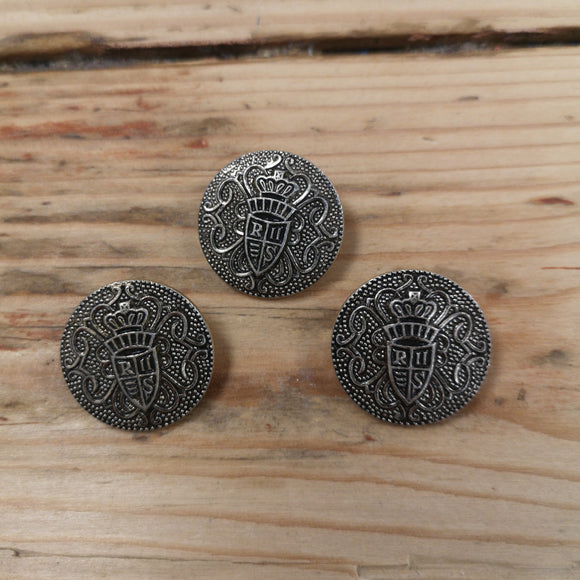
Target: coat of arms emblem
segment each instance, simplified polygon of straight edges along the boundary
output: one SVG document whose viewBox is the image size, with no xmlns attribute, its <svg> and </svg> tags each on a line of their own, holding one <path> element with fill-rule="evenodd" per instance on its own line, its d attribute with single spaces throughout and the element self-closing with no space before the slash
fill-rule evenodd
<svg viewBox="0 0 580 580">
<path fill-rule="evenodd" d="M 128 400 L 141 410 L 147 410 L 155 400 L 159 387 L 159 365 L 157 351 L 154 343 L 155 333 L 143 329 L 148 318 L 148 311 L 143 308 L 131 309 L 128 302 L 123 302 L 118 311 L 105 316 L 105 323 L 114 333 L 112 337 L 106 340 L 105 344 L 111 355 L 113 369 L 119 385 Z"/>
<path fill-rule="evenodd" d="M 287 201 L 295 190 L 295 185 L 283 178 L 283 173 L 279 171 L 272 177 L 261 176 L 256 179 L 256 187 L 258 191 L 258 196 L 247 199 L 248 211 L 245 232 L 245 248 L 247 259 L 256 277 L 262 275 L 275 264 L 284 250 L 290 229 L 292 216 L 296 209 Z"/>
<path fill-rule="evenodd" d="M 410 404 L 420 398 L 424 390 L 429 383 L 434 367 L 436 351 L 436 339 L 439 329 L 429 323 L 438 308 L 434 302 L 427 302 L 420 299 L 420 292 L 412 291 L 409 295 L 408 299 L 391 301 L 390 308 L 397 321 L 384 327 L 385 332 L 388 339 L 386 360 L 391 383 L 398 395 L 405 403 Z"/>
</svg>

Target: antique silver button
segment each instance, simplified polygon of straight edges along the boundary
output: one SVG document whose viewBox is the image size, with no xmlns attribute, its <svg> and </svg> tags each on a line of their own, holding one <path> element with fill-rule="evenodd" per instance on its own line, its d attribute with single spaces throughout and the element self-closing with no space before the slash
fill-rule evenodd
<svg viewBox="0 0 580 580">
<path fill-rule="evenodd" d="M 459 286 L 445 277 L 425 271 L 403 270 L 381 275 L 365 283 L 348 298 L 337 317 L 332 338 L 332 358 L 338 379 L 349 396 L 363 409 L 382 420 L 407 425 L 415 425 L 436 422 L 454 413 L 466 405 L 477 392 L 485 376 L 489 362 L 491 342 L 486 320 L 475 300 Z"/>
<path fill-rule="evenodd" d="M 64 376 L 71 392 L 84 409 L 101 421 L 118 428 L 143 431 L 165 426 L 183 417 L 196 406 L 207 389 L 213 368 L 213 351 L 210 333 L 202 316 L 191 302 L 175 290 L 154 282 L 138 280 L 128 280 L 107 285 L 90 294 L 74 311 L 65 327 L 61 343 L 61 363 Z"/>
<path fill-rule="evenodd" d="M 323 275 L 336 257 L 341 241 L 343 229 L 343 212 L 337 193 L 328 178 L 316 167 L 304 158 L 282 151 L 260 151 L 244 155 L 223 168 L 210 183 L 203 197 L 199 213 L 198 225 L 201 247 L 210 265 L 222 279 L 236 289 L 251 295 L 266 297 L 287 296 L 307 288 Z"/>
</svg>

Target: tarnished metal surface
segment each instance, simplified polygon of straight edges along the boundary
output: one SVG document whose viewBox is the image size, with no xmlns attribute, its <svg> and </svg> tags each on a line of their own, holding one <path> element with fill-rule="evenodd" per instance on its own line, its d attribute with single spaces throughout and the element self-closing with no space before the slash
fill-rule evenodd
<svg viewBox="0 0 580 580">
<path fill-rule="evenodd" d="M 360 407 L 384 421 L 412 425 L 436 422 L 454 413 L 466 405 L 477 392 L 485 376 L 489 361 L 491 344 L 488 326 L 481 310 L 473 298 L 459 286 L 443 276 L 423 271 L 403 270 L 380 275 L 364 284 L 350 296 L 343 306 L 335 323 L 332 341 L 332 357 L 338 379 L 347 393 Z"/>
<path fill-rule="evenodd" d="M 177 291 L 154 282 L 137 280 L 128 280 L 104 286 L 88 296 L 74 311 L 65 328 L 61 343 L 61 363 L 64 376 L 72 393 L 82 407 L 98 419 L 115 427 L 136 430 L 149 430 L 168 425 L 181 418 L 197 405 L 209 383 L 213 366 L 213 351 L 211 338 L 204 320 L 193 304 Z"/>
<path fill-rule="evenodd" d="M 260 151 L 244 155 L 223 168 L 210 183 L 203 197 L 198 222 L 200 243 L 208 262 L 221 278 L 233 287 L 248 294 L 264 297 L 287 296 L 305 289 L 318 280 L 332 264 L 340 246 L 343 230 L 343 216 L 341 204 L 333 186 L 326 176 L 310 162 L 296 155 L 280 151 Z"/>
</svg>

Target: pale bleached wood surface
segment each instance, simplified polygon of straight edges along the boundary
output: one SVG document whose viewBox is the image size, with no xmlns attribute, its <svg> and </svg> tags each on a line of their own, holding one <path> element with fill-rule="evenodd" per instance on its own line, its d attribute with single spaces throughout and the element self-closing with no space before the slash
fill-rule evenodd
<svg viewBox="0 0 580 580">
<path fill-rule="evenodd" d="M 292 0 L 283 2 L 254 0 L 192 2 L 188 0 L 161 2 L 157 0 L 87 0 L 73 5 L 67 0 L 30 0 L 23 2 L 0 0 L 0 58 L 75 50 L 89 50 L 96 47 L 131 48 L 227 44 L 232 43 L 258 43 L 272 41 L 308 41 L 315 38 L 353 38 L 438 35 L 473 35 L 474 40 L 491 32 L 526 33 L 541 31 L 558 35 L 557 29 L 570 29 L 580 26 L 580 4 L 575 0 L 528 0 L 524 2 L 520 0 L 415 0 L 408 2 L 393 0 L 368 0 L 361 2 L 346 0 Z"/>
<path fill-rule="evenodd" d="M 553 48 L 479 54 L 467 57 L 388 55 L 185 63 L 135 68 L 0 76 L 0 293 L 0 350 L 0 576 L 15 578 L 141 577 L 252 578 L 575 578 L 578 574 L 580 531 L 579 238 L 580 169 L 579 130 L 580 48 Z M 477 398 L 462 412 L 437 426 L 405 429 L 384 424 L 359 409 L 342 391 L 332 369 L 329 346 L 332 324 L 345 298 L 369 277 L 398 268 L 425 268 L 451 277 L 477 298 L 490 323 L 494 344 L 491 371 Z M 205 399 L 186 420 L 154 434 L 133 434 L 112 429 L 84 413 L 67 390 L 59 368 L 59 341 L 63 326 L 77 302 L 100 285 L 127 278 L 149 278 L 172 286 L 192 299 L 210 324 L 216 348 L 216 371 Z M 345 234 L 341 252 L 329 272 L 305 293 L 268 302 L 239 294 L 218 279 L 204 259 L 197 240 L 196 215 L 205 186 L 220 167 L 242 153 L 262 148 L 281 148 L 301 154 L 322 168 L 338 189 L 345 211 Z"/>
</svg>

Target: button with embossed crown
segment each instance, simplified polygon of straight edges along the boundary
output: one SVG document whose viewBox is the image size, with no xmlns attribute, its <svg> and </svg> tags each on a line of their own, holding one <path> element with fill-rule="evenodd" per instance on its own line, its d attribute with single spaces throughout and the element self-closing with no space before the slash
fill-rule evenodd
<svg viewBox="0 0 580 580">
<path fill-rule="evenodd" d="M 235 160 L 219 171 L 209 185 L 203 197 L 198 218 L 199 238 L 203 252 L 210 265 L 223 280 L 239 291 L 261 297 L 276 297 L 287 296 L 305 289 L 318 280 L 332 264 L 338 252 L 343 232 L 343 212 L 337 193 L 328 178 L 314 165 L 302 157 L 282 151 L 267 150 L 249 153 Z"/>
<path fill-rule="evenodd" d="M 440 421 L 464 407 L 475 395 L 485 377 L 490 357 L 491 339 L 484 315 L 473 298 L 454 282 L 438 274 L 415 270 L 402 270 L 381 275 L 365 283 L 349 297 L 338 314 L 332 337 L 332 359 L 338 379 L 349 396 L 364 410 L 384 421 L 406 425 L 416 425 Z"/>
<path fill-rule="evenodd" d="M 61 365 L 64 376 L 70 390 L 82 407 L 96 418 L 112 426 L 123 429 L 145 431 L 166 426 L 182 418 L 196 406 L 207 389 L 213 369 L 213 350 L 211 337 L 207 325 L 199 312 L 191 302 L 177 291 L 157 283 L 143 280 L 128 280 L 110 284 L 95 291 L 82 301 L 72 314 L 64 330 L 61 343 Z"/>
</svg>

